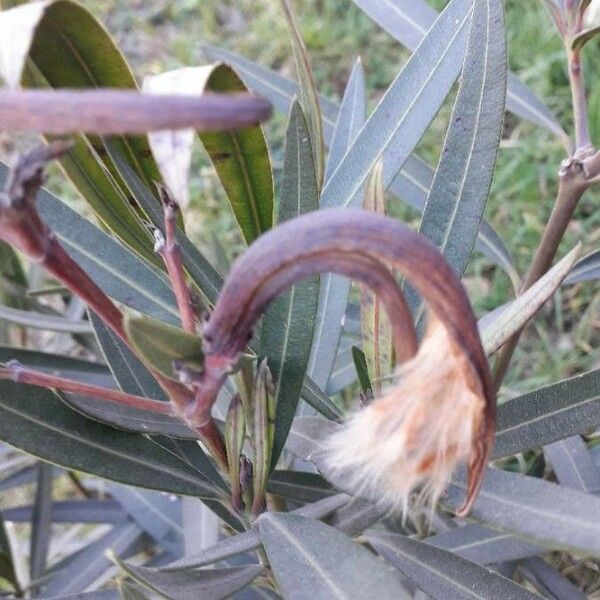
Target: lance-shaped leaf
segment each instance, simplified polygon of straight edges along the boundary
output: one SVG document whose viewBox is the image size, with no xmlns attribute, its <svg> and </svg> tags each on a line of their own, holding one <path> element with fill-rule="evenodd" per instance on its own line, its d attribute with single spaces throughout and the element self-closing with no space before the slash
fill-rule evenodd
<svg viewBox="0 0 600 600">
<path fill-rule="evenodd" d="M 364 352 L 360 348 L 353 346 L 352 349 L 352 358 L 362 393 L 365 399 L 369 400 L 374 397 L 374 391 L 370 376 L 366 357 Z"/>
<path fill-rule="evenodd" d="M 420 140 L 427 127 L 436 114 L 458 76 L 466 42 L 471 5 L 471 0 L 452 0 L 437 20 L 421 44 L 392 83 L 358 135 L 342 161 L 323 189 L 321 205 L 325 207 L 357 205 L 362 187 L 377 161 L 383 156 L 384 164 L 384 186 L 389 186 Z"/>
<path fill-rule="evenodd" d="M 537 557 L 533 557 L 525 560 L 522 564 L 523 573 L 526 578 L 531 580 L 540 591 L 550 594 L 558 600 L 586 600 L 586 596 L 582 590 L 568 580 L 566 576 L 561 573 L 541 558 Z"/>
<path fill-rule="evenodd" d="M 234 66 L 251 89 L 269 99 L 278 110 L 287 114 L 295 97 L 299 94 L 299 85 L 273 71 L 252 62 L 237 54 L 213 46 L 203 45 L 204 52 L 214 60 L 222 60 Z M 389 188 L 395 195 L 417 211 L 422 212 L 425 205 L 430 185 L 434 175 L 432 168 L 420 158 L 413 154 L 409 157 Z M 507 271 L 515 287 L 518 288 L 518 275 L 515 270 L 511 255 L 500 238 L 484 220 L 480 229 L 476 248 L 495 264 Z M 320 100 L 323 120 L 325 141 L 332 147 L 334 133 L 340 109 L 336 104 L 321 95 Z M 344 148 L 341 159 L 348 149 Z M 363 121 L 358 126 L 358 131 L 362 127 Z"/>
<path fill-rule="evenodd" d="M 0 319 L 26 327 L 64 333 L 78 334 L 79 335 L 92 333 L 89 323 L 77 320 L 77 321 L 64 317 L 50 314 L 44 314 L 29 310 L 22 310 L 2 305 L 0 305 Z"/>
<path fill-rule="evenodd" d="M 142 567 L 135 567 L 124 563 L 120 561 L 116 561 L 123 571 L 136 581 L 165 598 L 171 600 L 195 600 L 199 598 L 210 600 L 219 600 L 229 598 L 237 591 L 249 584 L 261 574 L 263 567 L 257 565 L 228 569 L 214 569 L 190 571 L 158 572 Z"/>
<path fill-rule="evenodd" d="M 293 52 L 300 85 L 300 101 L 305 114 L 312 150 L 312 154 L 315 165 L 314 170 L 319 191 L 323 185 L 324 173 L 324 138 L 321 111 L 318 93 L 314 79 L 307 49 L 297 23 L 292 9 L 289 0 L 280 0 L 289 27 Z"/>
<path fill-rule="evenodd" d="M 371 0 L 353 0 L 359 7 L 380 26 L 411 50 L 415 50 L 421 42 L 436 19 L 437 13 L 425 0 L 390 0 L 386 2 L 375 2 Z M 511 72 L 508 79 L 507 102 L 507 109 L 515 114 L 544 127 L 555 134 L 569 147 L 568 137 L 555 117 L 539 98 Z"/>
<path fill-rule="evenodd" d="M 250 409 L 253 414 L 249 424 L 251 441 L 253 450 L 253 514 L 257 515 L 264 510 L 266 488 L 269 476 L 274 437 L 275 414 L 276 410 L 274 395 L 274 383 L 266 361 L 264 359 L 258 367 L 254 382 L 252 399 Z"/>
<path fill-rule="evenodd" d="M 224 436 L 229 467 L 229 479 L 231 487 L 232 497 L 232 501 L 236 509 L 241 510 L 242 506 L 242 501 L 240 483 L 240 460 L 242 455 L 243 445 L 245 434 L 245 422 L 241 396 L 237 393 L 232 399 L 229 406 L 226 419 Z"/>
<path fill-rule="evenodd" d="M 482 218 L 492 179 L 501 136 L 506 92 L 506 48 L 503 6 L 498 0 L 475 0 L 471 28 L 459 90 L 441 157 L 429 194 L 419 231 L 439 247 L 448 261 L 459 275 L 463 274 L 473 249 Z"/>
<path fill-rule="evenodd" d="M 497 529 L 516 533 L 530 541 L 554 548 L 567 548 L 573 551 L 596 556 L 600 555 L 599 530 L 600 526 L 594 516 L 600 508 L 600 498 L 536 478 L 494 469 L 487 469 L 485 481 L 473 506 L 471 516 Z M 453 478 L 443 503 L 454 508 L 462 495 L 465 485 L 463 475 L 458 472 Z"/>
<path fill-rule="evenodd" d="M 319 282 L 314 276 L 297 284 L 289 291 L 279 297 L 267 310 L 261 329 L 261 355 L 266 356 L 273 376 L 276 404 L 275 430 L 271 462 L 273 468 L 282 450 L 294 417 L 309 359 L 317 307 Z M 302 214 L 318 209 L 318 191 L 308 127 L 300 103 L 296 101 L 292 107 L 286 138 L 286 145 L 280 197 L 276 218 L 277 223 L 288 221 Z"/>
<path fill-rule="evenodd" d="M 385 312 L 380 298 L 367 288 L 363 286 L 360 297 L 361 319 L 361 341 L 369 373 L 375 385 L 374 391 L 380 392 L 382 388 L 382 379 L 388 376 L 392 371 L 394 363 L 393 350 L 393 343 L 389 318 Z M 380 160 L 376 165 L 366 185 L 364 207 L 365 209 L 382 215 L 386 215 L 386 208 L 383 184 L 383 165 Z"/>
<path fill-rule="evenodd" d="M 503 531 L 496 531 L 490 528 L 474 523 L 470 523 L 427 538 L 427 543 L 449 551 L 468 560 L 484 565 L 516 560 L 527 557 L 536 555 L 544 551 L 544 549 L 527 543 Z"/>
<path fill-rule="evenodd" d="M 264 135 L 259 124 L 239 130 L 208 133 L 200 133 L 200 138 L 213 163 L 222 183 L 245 239 L 248 243 L 272 227 L 273 199 L 273 181 L 269 154 Z M 157 93 L 178 93 L 198 96 L 208 91 L 233 94 L 245 92 L 247 88 L 232 68 L 222 63 L 200 67 L 179 69 L 155 76 L 147 77 L 144 81 L 144 89 Z M 150 144 L 166 183 L 178 201 L 184 206 L 188 203 L 188 183 L 194 134 L 192 130 L 154 132 L 149 135 Z"/>
<path fill-rule="evenodd" d="M 140 435 L 123 432 L 88 419 L 69 409 L 49 390 L 29 386 L 25 387 L 3 380 L 0 384 L 0 439 L 5 442 L 28 453 L 65 467 L 134 485 L 176 493 L 213 498 L 218 494 L 216 488 L 203 482 L 194 469 Z"/>
<path fill-rule="evenodd" d="M 30 577 L 33 582 L 42 576 L 46 568 L 50 543 L 52 520 L 53 467 L 49 464 L 40 462 L 38 468 L 37 484 L 32 514 L 32 528 L 30 542 Z"/>
<path fill-rule="evenodd" d="M 139 355 L 149 367 L 170 379 L 180 381 L 175 366 L 187 367 L 199 372 L 202 370 L 204 361 L 201 339 L 178 328 L 161 322 L 149 317 L 128 314 L 124 321 L 125 330 L 129 340 Z"/>
<path fill-rule="evenodd" d="M 308 372 L 312 379 L 321 389 L 325 389 L 332 371 L 342 332 L 342 325 L 351 285 L 349 280 L 338 275 L 324 274 L 320 279 L 319 302 Z M 366 94 L 364 72 L 359 58 L 354 66 L 346 87 L 331 140 L 325 175 L 325 182 L 337 167 L 365 121 L 366 115 Z"/>
<path fill-rule="evenodd" d="M 526 323 L 534 316 L 558 288 L 563 280 L 570 271 L 580 252 L 581 245 L 579 244 L 529 289 L 505 307 L 498 311 L 497 315 L 482 327 L 481 336 L 485 349 L 488 354 L 495 352 L 516 332 L 523 328 Z"/>
<path fill-rule="evenodd" d="M 511 400 L 499 406 L 495 449 L 494 453 L 496 457 L 508 456 L 529 449 L 538 448 L 573 435 L 595 430 L 600 424 L 600 370 L 596 370 L 539 389 Z"/>
<path fill-rule="evenodd" d="M 541 599 L 538 595 L 528 591 L 511 580 L 444 550 L 433 547 L 417 540 L 396 534 L 395 533 L 367 533 L 365 538 L 377 551 L 382 556 L 396 567 L 422 590 L 433 598 L 443 598 L 447 600 L 463 600 L 497 598 L 512 598 L 522 600 Z"/>
<path fill-rule="evenodd" d="M 285 596 L 299 600 L 319 598 L 330 598 L 354 600 L 403 597 L 404 590 L 400 575 L 388 567 L 367 550 L 342 533 L 324 524 L 295 515 L 265 514 L 259 518 L 259 533 L 275 577 Z"/>
</svg>

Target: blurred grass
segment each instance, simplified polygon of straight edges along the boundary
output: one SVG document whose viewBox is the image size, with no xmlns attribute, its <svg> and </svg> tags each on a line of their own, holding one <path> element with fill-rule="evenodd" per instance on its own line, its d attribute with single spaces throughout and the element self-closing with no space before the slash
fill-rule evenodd
<svg viewBox="0 0 600 600">
<path fill-rule="evenodd" d="M 139 76 L 182 66 L 206 63 L 199 48 L 201 41 L 221 45 L 291 77 L 295 76 L 286 27 L 278 2 L 271 0 L 187 0 L 146 2 L 141 0 L 82 0 L 112 31 Z M 546 131 L 507 115 L 505 133 L 486 215 L 512 251 L 520 273 L 524 272 L 538 243 L 554 199 L 558 167 L 565 154 L 561 144 Z M 349 73 L 358 54 L 363 59 L 371 105 L 376 102 L 409 54 L 356 8 L 350 0 L 297 0 L 293 3 L 313 61 L 315 76 L 322 93 L 339 100 Z M 600 366 L 599 322 L 600 284 L 587 283 L 562 290 L 530 327 L 513 362 L 505 390 L 508 395 L 585 370 Z M 555 113 L 567 131 L 571 131 L 570 96 L 562 46 L 540 1 L 506 0 L 510 66 L 540 96 Z M 229 256 L 240 248 L 240 238 L 226 204 L 206 162 L 199 156 L 195 162 L 197 175 L 193 181 L 194 213 L 187 219 L 194 234 L 203 244 L 211 244 L 215 234 Z M 510 299 L 511 290 L 507 278 L 480 258 L 474 258 L 467 274 L 467 285 L 480 315 Z M 585 253 L 600 247 L 600 211 L 595 210 L 600 197 L 595 191 L 582 200 L 561 249 L 561 254 L 582 239 Z M 598 42 L 592 42 L 587 46 L 585 63 L 593 139 L 600 144 L 600 100 Z M 434 165 L 443 139 L 450 105 L 438 115 L 419 150 Z M 281 146 L 284 118 L 278 115 L 268 127 L 268 137 L 276 155 Z M 416 223 L 415 216 L 402 210 L 402 216 Z M 439 8 L 446 3 L 438 0 L 432 3 Z"/>
</svg>

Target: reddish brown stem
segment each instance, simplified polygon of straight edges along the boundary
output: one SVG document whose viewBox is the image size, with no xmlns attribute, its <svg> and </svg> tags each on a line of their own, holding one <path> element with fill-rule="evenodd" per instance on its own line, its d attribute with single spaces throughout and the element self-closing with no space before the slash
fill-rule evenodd
<svg viewBox="0 0 600 600">
<path fill-rule="evenodd" d="M 159 185 L 159 190 L 164 210 L 164 223 L 165 231 L 164 235 L 159 231 L 155 231 L 155 249 L 163 258 L 179 310 L 183 330 L 189 333 L 196 334 L 194 307 L 183 267 L 180 247 L 176 240 L 177 216 L 178 209 L 177 205 L 170 195 L 165 186 Z"/>
<path fill-rule="evenodd" d="M 61 135 L 80 132 L 104 135 L 141 134 L 156 130 L 191 129 L 202 132 L 222 131 L 252 126 L 268 119 L 271 113 L 271 105 L 266 99 L 250 94 L 206 94 L 200 97 L 191 96 L 155 95 L 126 90 L 103 89 L 99 90 L 52 90 L 0 91 L 0 129 L 7 131 L 32 131 L 39 133 Z"/>
<path fill-rule="evenodd" d="M 120 391 L 91 385 L 76 381 L 53 376 L 40 372 L 28 369 L 19 364 L 9 363 L 6 368 L 0 368 L 0 380 L 9 380 L 19 383 L 49 388 L 71 393 L 98 398 L 113 403 L 154 413 L 169 415 L 173 415 L 172 408 L 169 403 L 151 400 L 138 396 L 127 394 Z"/>
</svg>

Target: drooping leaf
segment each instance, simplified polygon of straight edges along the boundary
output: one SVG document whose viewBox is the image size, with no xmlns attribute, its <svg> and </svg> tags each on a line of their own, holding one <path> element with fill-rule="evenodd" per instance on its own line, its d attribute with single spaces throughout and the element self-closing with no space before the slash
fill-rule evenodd
<svg viewBox="0 0 600 600">
<path fill-rule="evenodd" d="M 289 471 L 277 470 L 272 474 L 268 488 L 269 492 L 290 499 L 300 502 L 313 503 L 336 494 L 327 481 L 318 474 L 298 471 Z"/>
<path fill-rule="evenodd" d="M 510 598 L 516 600 L 531 600 L 542 598 L 527 590 L 516 583 L 481 566 L 449 552 L 399 534 L 374 532 L 366 534 L 365 538 L 385 559 L 389 561 L 418 586 L 423 591 L 433 598 L 443 598 L 447 600 L 470 600 L 475 599 L 486 600 L 490 598 Z"/>
<path fill-rule="evenodd" d="M 129 65 L 103 26 L 82 6 L 70 0 L 53 0 L 46 2 L 36 2 L 0 12 L 2 70 L 10 87 L 16 87 L 22 84 L 28 87 L 78 88 L 104 87 L 135 88 L 136 82 Z M 111 164 L 102 157 L 105 153 L 101 139 L 78 137 L 74 148 L 61 160 L 61 165 L 103 223 L 130 246 L 150 260 L 154 260 L 151 239 L 123 195 L 118 183 L 110 173 Z M 160 179 L 145 137 L 117 138 L 128 160 L 148 183 Z M 31 63 L 34 68 L 25 68 Z"/>
<path fill-rule="evenodd" d="M 123 432 L 87 419 L 69 409 L 49 390 L 2 381 L 0 385 L 0 439 L 5 442 L 35 456 L 62 466 L 128 484 L 171 492 L 211 498 L 218 496 L 217 490 L 200 479 L 197 472 L 170 454 L 162 450 L 142 435 Z"/>
<path fill-rule="evenodd" d="M 437 13 L 431 6 L 423 0 L 392 0 L 382 3 L 369 0 L 353 0 L 361 9 L 379 25 L 399 41 L 411 50 L 415 50 L 422 41 L 427 32 L 436 20 Z M 539 98 L 511 72 L 508 79 L 507 102 L 507 109 L 515 114 L 544 127 L 555 134 L 564 142 L 568 142 L 568 137 L 555 117 Z"/>
<path fill-rule="evenodd" d="M 494 469 L 487 469 L 485 480 L 471 511 L 470 516 L 500 530 L 515 533 L 529 541 L 552 548 L 564 548 L 584 554 L 600 555 L 599 530 L 600 526 L 594 516 L 600 508 L 600 498 L 536 478 Z M 454 475 L 443 502 L 454 510 L 463 502 L 466 485 L 465 474 L 461 472 Z"/>
<path fill-rule="evenodd" d="M 277 461 L 285 443 L 301 393 L 310 353 L 317 307 L 319 282 L 316 276 L 294 285 L 292 289 L 279 296 L 267 309 L 261 329 L 261 354 L 267 357 L 269 367 L 273 376 L 276 402 L 275 433 L 271 464 L 272 469 Z M 318 209 L 318 192 L 308 129 L 300 103 L 294 102 L 287 131 L 285 155 L 280 198 L 275 221 L 281 223 L 297 216 Z"/>
<path fill-rule="evenodd" d="M 318 190 L 320 191 L 323 185 L 325 164 L 324 153 L 324 138 L 321 111 L 318 91 L 314 80 L 311 63 L 305 43 L 297 23 L 289 0 L 280 0 L 290 31 L 292 48 L 299 80 L 300 92 L 300 103 L 304 112 L 312 149 L 312 155 L 315 165 L 314 169 Z"/>
<path fill-rule="evenodd" d="M 234 66 L 251 89 L 269 99 L 278 110 L 287 114 L 295 97 L 299 94 L 299 86 L 294 82 L 273 71 L 252 62 L 237 54 L 210 45 L 202 45 L 203 51 L 214 60 L 222 60 Z M 434 173 L 429 165 L 413 154 L 409 157 L 389 188 L 395 195 L 419 212 L 423 211 Z M 478 236 L 476 248 L 490 260 L 505 270 L 510 276 L 514 286 L 518 289 L 518 275 L 515 270 L 510 253 L 500 238 L 484 220 Z M 325 97 L 319 96 L 323 120 L 325 143 L 331 143 L 340 108 Z"/>
<path fill-rule="evenodd" d="M 501 137 L 506 93 L 506 47 L 503 6 L 499 1 L 482 1 L 476 0 L 460 85 L 445 142 L 423 215 L 419 231 L 437 245 L 457 274 L 461 276 L 465 270 L 477 237 L 491 183 Z"/>
<path fill-rule="evenodd" d="M 290 514 L 272 513 L 263 515 L 258 519 L 260 537 L 267 554 L 274 575 L 285 597 L 297 600 L 320 598 L 330 598 L 354 600 L 401 597 L 404 591 L 399 574 L 388 567 L 367 550 L 342 533 L 320 522 Z"/>
<path fill-rule="evenodd" d="M 326 273 L 320 276 L 319 300 L 312 348 L 309 361 L 308 372 L 312 379 L 321 389 L 325 389 L 332 371 L 342 331 L 342 325 L 351 285 L 348 279 L 335 274 Z M 359 58 L 354 66 L 347 84 L 332 135 L 325 176 L 325 182 L 337 167 L 363 125 L 366 117 L 366 92 L 363 68 Z"/>
<path fill-rule="evenodd" d="M 245 239 L 249 243 L 272 227 L 273 203 L 273 180 L 269 154 L 262 128 L 258 125 L 242 130 L 201 134 L 200 138 L 213 163 L 225 190 Z M 179 69 L 155 76 L 146 77 L 143 88 L 153 92 L 201 95 L 206 92 L 234 93 L 247 91 L 246 87 L 232 68 L 222 63 L 200 67 Z M 193 138 L 193 131 L 168 132 L 151 133 L 149 137 L 151 145 L 166 182 L 179 202 L 186 206 L 188 198 L 188 178 Z"/>
<path fill-rule="evenodd" d="M 521 329 L 540 309 L 554 293 L 574 264 L 579 254 L 581 246 L 579 244 L 531 287 L 509 304 L 501 309 L 495 317 L 481 328 L 481 334 L 482 342 L 487 354 L 491 354 L 498 350 L 513 334 Z"/>
<path fill-rule="evenodd" d="M 195 600 L 199 598 L 207 600 L 218 600 L 229 598 L 237 591 L 248 585 L 262 573 L 264 567 L 257 565 L 227 569 L 215 569 L 187 571 L 160 572 L 119 562 L 119 566 L 132 578 L 139 583 L 158 593 L 164 598 L 171 600 Z"/>
<path fill-rule="evenodd" d="M 458 75 L 466 42 L 471 5 L 471 0 L 452 0 L 432 27 L 424 40 L 389 87 L 379 103 L 368 119 L 340 164 L 334 172 L 323 190 L 321 201 L 322 207 L 339 206 L 355 206 L 361 201 L 360 192 L 369 174 L 382 157 L 384 164 L 383 182 L 387 189 L 412 152 L 448 94 Z"/>
<path fill-rule="evenodd" d="M 146 364 L 166 377 L 178 381 L 179 377 L 174 369 L 175 362 L 199 372 L 202 370 L 204 361 L 201 338 L 175 327 L 145 316 L 137 316 L 129 314 L 125 316 L 124 325 L 127 336 L 139 355 L 143 358 Z"/>
<path fill-rule="evenodd" d="M 600 424 L 600 370 L 596 370 L 539 389 L 508 401 L 498 407 L 496 440 L 494 453 L 496 457 L 506 456 L 534 448 L 540 448 L 551 443 L 573 435 L 595 430 Z"/>
<path fill-rule="evenodd" d="M 342 413 L 332 401 L 319 388 L 315 382 L 308 377 L 305 377 L 302 392 L 302 399 L 306 402 L 319 413 L 329 420 L 338 421 L 343 417 Z"/>
</svg>

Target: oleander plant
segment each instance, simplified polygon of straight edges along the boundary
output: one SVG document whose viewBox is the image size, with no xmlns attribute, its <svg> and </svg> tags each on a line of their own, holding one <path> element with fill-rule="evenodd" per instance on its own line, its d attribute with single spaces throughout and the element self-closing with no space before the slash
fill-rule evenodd
<svg viewBox="0 0 600 600">
<path fill-rule="evenodd" d="M 412 53 L 369 114 L 363 64 L 357 59 L 339 105 L 318 93 L 308 52 L 290 0 L 275 3 L 287 24 L 296 71 L 295 81 L 214 45 L 202 48 L 211 62 L 147 76 L 139 86 L 126 59 L 102 24 L 75 0 L 2 1 L 0 15 L 0 129 L 28 145 L 13 163 L 0 169 L 0 597 L 95 600 L 274 598 L 322 600 L 594 598 L 600 589 L 600 454 L 596 451 L 600 421 L 600 369 L 512 396 L 503 384 L 526 326 L 563 288 L 600 278 L 600 250 L 581 257 L 581 244 L 565 249 L 564 239 L 580 200 L 600 179 L 600 154 L 593 142 L 582 54 L 594 45 L 600 5 L 593 0 L 544 0 L 549 20 L 564 44 L 573 118 L 568 134 L 550 110 L 508 67 L 503 0 L 449 0 L 439 13 L 424 0 L 352 1 Z M 549 132 L 564 148 L 553 207 L 538 245 L 526 248 L 528 269 L 521 274 L 503 240 L 483 216 L 508 122 L 526 121 Z M 245 245 L 240 251 L 192 242 L 195 151 L 201 146 Z M 506 301 L 478 319 L 462 279 L 474 255 L 511 285 Z M 421 142 L 444 106 L 452 109 L 436 167 L 420 157 Z M 64 201 L 45 187 L 49 168 L 53 179 L 68 178 L 82 201 Z M 281 153 L 265 127 L 275 109 L 287 118 Z M 421 215 L 416 228 L 390 209 L 391 200 L 402 202 Z M 595 575 L 583 582 L 571 575 L 581 562 Z"/>
</svg>

